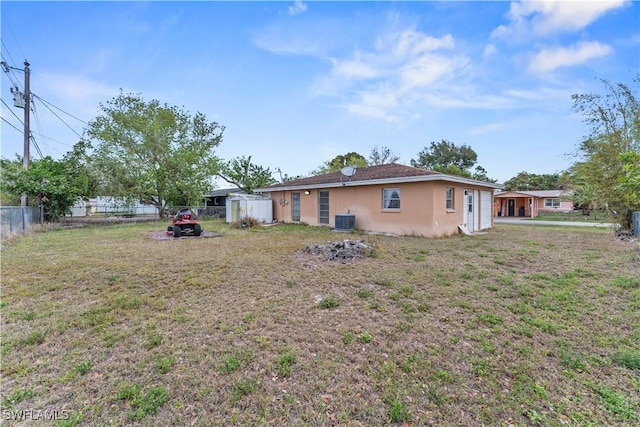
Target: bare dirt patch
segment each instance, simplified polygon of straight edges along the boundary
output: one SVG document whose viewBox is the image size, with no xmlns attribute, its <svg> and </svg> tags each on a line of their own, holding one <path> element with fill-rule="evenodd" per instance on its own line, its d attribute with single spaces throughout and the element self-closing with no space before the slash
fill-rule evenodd
<svg viewBox="0 0 640 427">
<path fill-rule="evenodd" d="M 156 231 L 152 232 L 146 232 L 143 234 L 155 240 L 176 240 L 179 238 L 175 238 L 171 235 L 168 235 L 166 231 Z M 200 236 L 182 236 L 178 239 L 198 239 L 205 238 L 222 237 L 223 234 L 216 233 L 204 230 Z"/>
</svg>

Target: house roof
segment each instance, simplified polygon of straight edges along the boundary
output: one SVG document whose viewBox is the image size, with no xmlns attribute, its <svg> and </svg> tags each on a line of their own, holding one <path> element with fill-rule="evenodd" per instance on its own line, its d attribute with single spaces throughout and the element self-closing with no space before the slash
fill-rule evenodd
<svg viewBox="0 0 640 427">
<path fill-rule="evenodd" d="M 209 195 L 206 196 L 211 197 L 229 196 L 231 194 L 241 193 L 245 193 L 244 190 L 240 189 L 241 188 L 233 187 L 235 188 L 218 189 L 212 190 Z"/>
<path fill-rule="evenodd" d="M 520 196 L 525 197 L 548 198 L 556 198 L 564 196 L 568 196 L 568 192 L 561 190 L 531 190 L 529 191 L 509 191 L 495 194 L 495 197 L 501 198 L 508 197 L 514 197 Z"/>
<path fill-rule="evenodd" d="M 348 177 L 339 172 L 333 172 L 290 181 L 256 189 L 255 191 L 260 192 L 322 188 L 328 188 L 342 186 L 350 186 L 399 183 L 411 182 L 434 181 L 438 180 L 463 183 L 494 188 L 502 188 L 499 184 L 475 180 L 462 177 L 454 176 L 415 167 L 393 163 L 389 164 L 357 168 L 353 177 Z"/>
</svg>

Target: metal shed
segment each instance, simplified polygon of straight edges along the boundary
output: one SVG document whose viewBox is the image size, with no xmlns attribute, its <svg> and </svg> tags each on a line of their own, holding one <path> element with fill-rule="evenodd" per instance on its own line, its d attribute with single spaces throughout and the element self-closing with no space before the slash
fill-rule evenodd
<svg viewBox="0 0 640 427">
<path fill-rule="evenodd" d="M 263 223 L 271 223 L 273 220 L 273 203 L 271 198 L 258 195 L 242 194 L 237 194 L 227 198 L 226 206 L 226 222 L 234 222 L 246 217 L 252 217 Z"/>
</svg>

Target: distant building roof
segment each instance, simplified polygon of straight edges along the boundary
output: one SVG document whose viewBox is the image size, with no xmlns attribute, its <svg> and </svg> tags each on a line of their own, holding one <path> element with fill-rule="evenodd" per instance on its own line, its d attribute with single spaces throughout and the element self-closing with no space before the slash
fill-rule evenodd
<svg viewBox="0 0 640 427">
<path fill-rule="evenodd" d="M 228 196 L 231 194 L 235 194 L 239 193 L 241 194 L 245 193 L 245 191 L 239 188 L 235 188 L 217 189 L 213 190 L 208 196 L 211 197 L 215 197 Z"/>
<path fill-rule="evenodd" d="M 507 191 L 500 193 L 495 194 L 496 197 L 511 197 L 515 194 L 525 196 L 541 198 L 553 198 L 566 197 L 570 196 L 570 192 L 563 190 L 531 190 L 527 191 Z"/>
<path fill-rule="evenodd" d="M 441 180 L 479 185 L 495 188 L 502 188 L 498 184 L 445 174 L 420 168 L 392 163 L 390 164 L 357 168 L 355 173 L 352 177 L 348 177 L 339 172 L 333 172 L 290 181 L 256 189 L 259 192 L 319 188 L 329 188 L 344 185 L 365 185 L 395 183 L 429 181 Z"/>
</svg>

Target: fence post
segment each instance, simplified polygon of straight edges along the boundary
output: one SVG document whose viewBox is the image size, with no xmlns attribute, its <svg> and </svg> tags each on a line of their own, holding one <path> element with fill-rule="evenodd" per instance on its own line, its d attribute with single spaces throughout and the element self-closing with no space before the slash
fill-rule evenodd
<svg viewBox="0 0 640 427">
<path fill-rule="evenodd" d="M 632 220 L 631 225 L 632 233 L 640 237 L 640 211 L 634 211 L 636 212 L 632 212 L 632 216 L 631 218 Z"/>
</svg>

